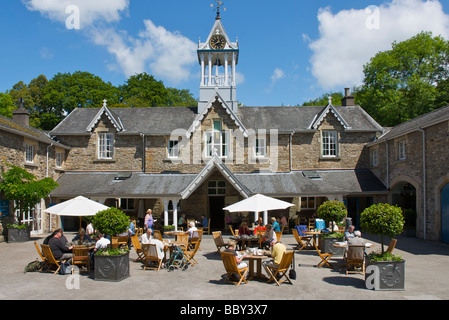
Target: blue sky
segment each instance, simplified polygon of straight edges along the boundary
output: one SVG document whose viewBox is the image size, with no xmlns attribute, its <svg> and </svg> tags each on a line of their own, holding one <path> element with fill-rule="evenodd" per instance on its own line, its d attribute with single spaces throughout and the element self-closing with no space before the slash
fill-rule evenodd
<svg viewBox="0 0 449 320">
<path fill-rule="evenodd" d="M 338 1 L 266 0 L 224 0 L 226 11 L 221 14 L 223 25 L 232 42 L 238 37 L 239 49 L 237 100 L 249 106 L 297 105 L 331 91 L 343 91 L 343 88 L 359 85 L 362 79 L 362 68 L 376 52 L 389 49 L 392 42 L 405 40 L 425 29 L 449 39 L 449 3 L 436 0 L 392 0 L 388 1 L 342 0 Z M 205 41 L 214 23 L 215 11 L 210 6 L 215 0 L 174 0 L 170 1 L 150 0 L 0 0 L 0 31 L 3 47 L 0 51 L 0 92 L 5 92 L 21 79 L 26 83 L 43 73 L 49 80 L 58 72 L 88 71 L 115 85 L 123 84 L 130 75 L 140 71 L 153 74 L 167 86 L 190 90 L 196 98 L 199 94 L 200 69 L 196 52 L 198 40 Z M 79 29 L 71 29 L 76 13 L 73 8 L 79 9 Z"/>
</svg>

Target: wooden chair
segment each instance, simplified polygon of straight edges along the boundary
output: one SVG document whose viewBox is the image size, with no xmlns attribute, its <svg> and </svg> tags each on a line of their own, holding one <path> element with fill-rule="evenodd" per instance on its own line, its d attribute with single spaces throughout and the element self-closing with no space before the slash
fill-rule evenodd
<svg viewBox="0 0 449 320">
<path fill-rule="evenodd" d="M 111 245 L 110 243 L 111 248 L 118 248 L 118 237 L 114 236 L 112 237 L 111 238 Z"/>
<path fill-rule="evenodd" d="M 161 269 L 163 259 L 159 259 L 156 244 L 142 244 L 142 248 L 144 257 L 143 261 L 144 263 L 144 270 L 149 269 L 154 269 L 158 271 Z M 153 267 L 151 266 L 151 262 L 156 262 L 157 266 L 158 267 Z"/>
<path fill-rule="evenodd" d="M 270 276 L 268 283 L 275 281 L 279 287 L 281 283 L 286 282 L 290 284 L 293 284 L 287 274 L 288 271 L 292 263 L 294 252 L 295 251 L 286 251 L 283 255 L 282 259 L 279 265 L 272 264 L 268 264 L 266 265 L 266 269 Z M 280 280 L 285 277 L 285 280 Z"/>
<path fill-rule="evenodd" d="M 389 252 L 391 255 L 396 245 L 397 241 L 397 239 L 392 239 L 389 244 L 388 248 L 387 248 L 386 252 Z"/>
<path fill-rule="evenodd" d="M 39 247 L 36 241 L 34 241 L 35 246 L 38 253 L 43 262 L 42 267 L 38 270 L 40 271 L 48 264 L 47 261 L 46 257 L 44 256 L 39 248 Z"/>
<path fill-rule="evenodd" d="M 305 248 L 313 246 L 311 242 L 312 238 L 311 236 L 300 236 L 297 229 L 295 228 L 292 229 L 292 230 L 294 237 L 297 242 L 297 249 L 300 251 Z"/>
<path fill-rule="evenodd" d="M 319 268 L 326 264 L 328 266 L 333 269 L 332 265 L 329 263 L 329 259 L 333 256 L 333 253 L 321 253 L 321 250 L 317 250 L 318 253 L 322 261 L 316 266 Z"/>
<path fill-rule="evenodd" d="M 81 266 L 86 266 L 89 273 L 90 273 L 90 266 L 89 249 L 85 246 L 74 246 L 72 251 L 73 255 L 72 260 L 72 265 Z M 72 270 L 72 275 L 73 273 L 73 268 Z"/>
<path fill-rule="evenodd" d="M 53 266 L 57 267 L 56 272 L 55 270 L 54 274 L 57 274 L 61 266 L 61 264 L 65 262 L 67 260 L 56 260 L 54 257 L 49 245 L 41 244 L 42 251 L 47 261 L 47 265 L 50 267 Z"/>
<path fill-rule="evenodd" d="M 203 230 L 199 229 L 198 230 L 193 232 L 193 236 L 192 237 L 189 241 L 189 248 L 192 249 L 193 249 L 198 241 L 201 242 L 202 237 L 203 233 Z M 200 248 L 199 250 L 201 250 Z"/>
<path fill-rule="evenodd" d="M 153 233 L 153 238 L 158 240 L 163 241 L 163 240 L 160 230 L 154 230 Z"/>
<path fill-rule="evenodd" d="M 230 229 L 232 235 L 235 236 L 236 236 L 236 235 L 233 229 L 232 225 L 229 225 L 229 229 Z"/>
<path fill-rule="evenodd" d="M 315 228 L 315 222 L 316 222 L 314 218 L 309 218 L 308 221 L 308 229 L 309 231 Z"/>
<path fill-rule="evenodd" d="M 208 226 L 206 227 L 202 227 L 203 231 L 204 232 L 208 234 L 210 234 L 210 220 L 211 220 L 209 217 L 208 222 Z"/>
<path fill-rule="evenodd" d="M 237 283 L 237 288 L 241 283 L 243 281 L 246 283 L 248 283 L 246 279 L 245 280 L 246 275 L 248 272 L 248 267 L 241 268 L 239 269 L 236 261 L 234 253 L 230 252 L 220 252 L 221 256 L 225 269 L 227 273 L 227 279 L 224 281 L 229 281 L 233 283 Z M 233 281 L 231 280 L 233 276 L 235 276 L 239 278 L 239 282 Z"/>
<path fill-rule="evenodd" d="M 134 248 L 138 257 L 134 260 L 134 262 L 143 261 L 144 259 L 144 255 L 141 244 L 139 240 L 137 235 L 135 235 L 131 237 L 131 241 L 132 245 Z"/>
<path fill-rule="evenodd" d="M 129 240 L 129 235 L 121 236 L 119 234 L 118 239 L 118 246 L 128 246 Z"/>
<path fill-rule="evenodd" d="M 221 231 L 216 231 L 212 233 L 213 235 L 214 241 L 217 248 L 217 253 L 220 252 L 221 248 L 223 247 L 227 248 L 228 247 L 228 243 L 225 243 L 222 237 Z"/>
<path fill-rule="evenodd" d="M 193 258 L 199 249 L 200 248 L 201 238 L 199 238 L 195 243 L 193 247 L 194 248 L 189 248 L 189 249 L 184 251 L 184 254 L 188 262 L 192 264 L 192 266 L 196 266 L 194 265 L 199 263 Z"/>
<path fill-rule="evenodd" d="M 346 253 L 346 274 L 351 273 L 361 273 L 365 276 L 365 245 L 348 245 L 348 249 Z M 362 268 L 361 269 L 360 271 L 354 270 L 358 267 Z M 351 268 L 354 268 L 352 271 Z"/>
<path fill-rule="evenodd" d="M 187 250 L 189 245 L 189 234 L 178 234 L 176 237 L 176 239 L 175 244 L 179 246 L 183 251 Z"/>
<path fill-rule="evenodd" d="M 280 243 L 282 236 L 282 231 L 275 231 L 278 243 L 279 241 Z"/>
</svg>

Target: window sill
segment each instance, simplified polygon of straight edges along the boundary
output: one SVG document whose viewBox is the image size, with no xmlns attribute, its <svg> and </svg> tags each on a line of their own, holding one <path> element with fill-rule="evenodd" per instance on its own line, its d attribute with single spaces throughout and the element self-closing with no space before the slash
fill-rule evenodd
<svg viewBox="0 0 449 320">
<path fill-rule="evenodd" d="M 116 159 L 115 158 L 111 159 L 100 159 L 96 158 L 98 159 L 94 159 L 94 163 L 111 163 L 116 162 Z"/>
<path fill-rule="evenodd" d="M 332 156 L 326 157 L 320 156 L 319 161 L 339 161 L 342 159 L 338 156 L 336 156 L 330 157 Z"/>
</svg>

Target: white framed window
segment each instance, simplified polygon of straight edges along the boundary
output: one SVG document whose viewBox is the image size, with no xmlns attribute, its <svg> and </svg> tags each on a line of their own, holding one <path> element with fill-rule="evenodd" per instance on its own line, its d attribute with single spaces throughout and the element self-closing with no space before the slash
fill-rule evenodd
<svg viewBox="0 0 449 320">
<path fill-rule="evenodd" d="M 378 150 L 372 150 L 371 161 L 372 166 L 377 167 L 378 165 Z"/>
<path fill-rule="evenodd" d="M 121 198 L 120 201 L 120 208 L 123 210 L 134 210 L 135 208 L 135 200 L 130 198 Z"/>
<path fill-rule="evenodd" d="M 171 158 L 178 158 L 180 153 L 179 144 L 179 140 L 177 139 L 170 139 L 168 143 L 168 157 Z"/>
<path fill-rule="evenodd" d="M 399 142 L 398 143 L 398 160 L 405 160 L 406 158 L 406 141 L 404 140 Z"/>
<path fill-rule="evenodd" d="M 315 209 L 316 207 L 316 198 L 314 197 L 301 197 L 301 209 Z"/>
<path fill-rule="evenodd" d="M 206 131 L 206 156 L 212 157 L 215 148 L 216 149 L 217 155 L 222 158 L 228 156 L 229 148 L 229 131 L 222 131 L 221 124 L 221 120 L 213 120 L 213 130 Z"/>
<path fill-rule="evenodd" d="M 264 138 L 256 138 L 255 143 L 255 153 L 256 157 L 265 157 L 266 155 L 266 139 Z"/>
<path fill-rule="evenodd" d="M 101 159 L 112 159 L 113 157 L 114 141 L 114 135 L 110 133 L 99 133 L 98 136 L 98 158 Z"/>
<path fill-rule="evenodd" d="M 25 162 L 28 163 L 34 163 L 35 151 L 35 146 L 32 144 L 25 143 Z"/>
<path fill-rule="evenodd" d="M 321 132 L 322 138 L 321 144 L 322 150 L 322 154 L 320 154 L 324 157 L 337 157 L 338 153 L 337 136 L 337 132 L 335 131 L 323 131 Z"/>
<path fill-rule="evenodd" d="M 214 196 L 222 196 L 226 195 L 226 182 L 224 181 L 220 181 L 210 180 L 212 181 L 208 181 L 208 195 Z"/>
<path fill-rule="evenodd" d="M 56 155 L 55 164 L 57 168 L 62 168 L 63 160 L 63 153 L 59 152 L 57 152 Z"/>
</svg>

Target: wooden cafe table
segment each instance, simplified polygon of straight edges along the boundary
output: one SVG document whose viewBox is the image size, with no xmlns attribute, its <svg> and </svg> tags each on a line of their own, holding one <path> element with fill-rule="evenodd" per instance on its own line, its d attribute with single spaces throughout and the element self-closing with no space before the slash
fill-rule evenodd
<svg viewBox="0 0 449 320">
<path fill-rule="evenodd" d="M 248 260 L 249 262 L 249 280 L 262 280 L 266 281 L 269 279 L 262 272 L 262 260 L 270 258 L 270 255 L 266 255 L 270 253 L 270 251 L 263 251 L 259 254 L 248 253 L 245 251 L 241 251 L 240 254 L 242 254 L 244 260 Z M 257 267 L 255 271 L 255 263 Z"/>
</svg>

